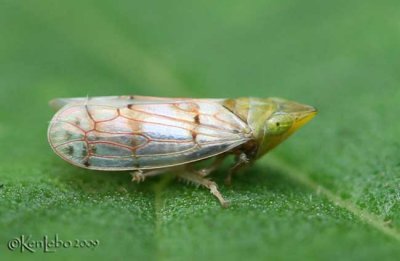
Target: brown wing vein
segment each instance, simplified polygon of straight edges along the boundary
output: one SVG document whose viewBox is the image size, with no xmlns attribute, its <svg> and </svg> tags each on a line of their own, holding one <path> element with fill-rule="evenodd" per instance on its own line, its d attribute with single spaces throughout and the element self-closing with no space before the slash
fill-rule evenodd
<svg viewBox="0 0 400 261">
<path fill-rule="evenodd" d="M 130 110 L 145 114 L 152 115 L 158 117 L 175 121 L 178 121 L 186 123 L 193 125 L 197 125 L 195 123 L 190 121 L 177 118 L 169 116 L 152 113 L 136 109 L 131 107 Z M 215 126 L 207 124 L 201 124 L 201 126 L 204 126 L 208 128 L 215 129 L 221 131 L 232 133 L 234 132 L 224 128 L 220 128 L 217 126 Z M 210 116 L 215 118 L 213 115 L 210 115 L 206 114 L 204 115 Z M 217 118 L 216 118 L 219 121 L 221 120 Z M 200 112 L 199 114 L 201 114 Z"/>
</svg>

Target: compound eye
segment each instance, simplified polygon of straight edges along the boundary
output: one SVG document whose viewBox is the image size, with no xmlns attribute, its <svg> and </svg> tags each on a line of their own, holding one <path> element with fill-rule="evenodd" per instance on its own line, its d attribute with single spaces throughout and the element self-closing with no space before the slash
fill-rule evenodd
<svg viewBox="0 0 400 261">
<path fill-rule="evenodd" d="M 286 114 L 277 114 L 268 119 L 266 123 L 266 134 L 273 135 L 278 135 L 283 133 L 290 129 L 293 124 L 293 119 L 290 115 Z"/>
</svg>

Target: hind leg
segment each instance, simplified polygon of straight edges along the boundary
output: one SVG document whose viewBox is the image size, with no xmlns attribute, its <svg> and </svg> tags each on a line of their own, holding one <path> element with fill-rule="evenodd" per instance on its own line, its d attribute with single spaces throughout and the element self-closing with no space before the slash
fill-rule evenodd
<svg viewBox="0 0 400 261">
<path fill-rule="evenodd" d="M 218 199 L 220 203 L 223 207 L 227 207 L 229 206 L 229 202 L 225 200 L 219 191 L 216 183 L 210 180 L 203 177 L 203 176 L 196 172 L 184 171 L 185 172 L 178 173 L 177 176 L 182 179 L 191 183 L 198 186 L 202 186 L 208 188 L 213 195 Z"/>
</svg>

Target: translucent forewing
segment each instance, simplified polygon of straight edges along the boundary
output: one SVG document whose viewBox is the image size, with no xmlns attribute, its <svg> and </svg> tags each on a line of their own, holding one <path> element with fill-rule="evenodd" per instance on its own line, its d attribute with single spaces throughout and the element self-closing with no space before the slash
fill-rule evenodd
<svg viewBox="0 0 400 261">
<path fill-rule="evenodd" d="M 67 104 L 59 110 L 52 120 L 48 132 L 49 142 L 56 153 L 61 157 L 72 164 L 82 167 L 101 170 L 128 170 L 161 168 L 184 164 L 214 156 L 230 150 L 248 141 L 248 127 L 242 120 L 223 106 L 221 100 L 183 99 L 177 99 L 141 97 L 122 96 L 124 97 L 105 97 L 88 100 L 84 98 L 61 102 L 56 100 L 57 107 Z"/>
</svg>

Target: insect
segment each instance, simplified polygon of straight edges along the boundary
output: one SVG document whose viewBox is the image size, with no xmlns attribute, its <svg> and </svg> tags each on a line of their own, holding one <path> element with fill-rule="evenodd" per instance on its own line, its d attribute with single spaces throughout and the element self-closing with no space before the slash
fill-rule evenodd
<svg viewBox="0 0 400 261">
<path fill-rule="evenodd" d="M 192 183 L 208 188 L 224 207 L 228 204 L 219 191 L 215 182 L 207 178 L 222 162 L 227 155 L 234 155 L 235 161 L 226 178 L 227 183 L 231 182 L 232 175 L 244 166 L 255 161 L 280 143 L 315 116 L 316 108 L 279 98 L 196 99 L 182 98 L 167 98 L 140 96 L 110 96 L 106 97 L 54 99 L 49 103 L 58 111 L 50 122 L 48 133 L 48 140 L 55 153 L 68 162 L 79 167 L 95 170 L 110 171 L 132 171 L 132 181 L 142 182 L 146 177 L 153 176 L 168 172 Z M 194 163 L 211 158 L 214 160 L 209 166 L 199 169 L 194 168 Z"/>
</svg>

